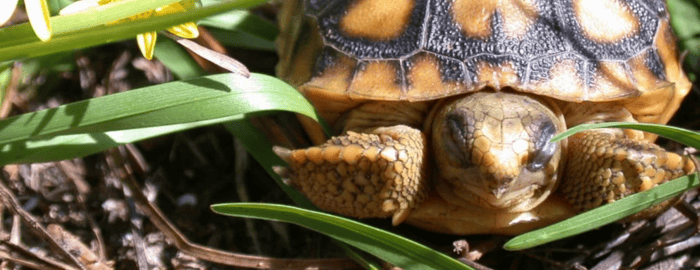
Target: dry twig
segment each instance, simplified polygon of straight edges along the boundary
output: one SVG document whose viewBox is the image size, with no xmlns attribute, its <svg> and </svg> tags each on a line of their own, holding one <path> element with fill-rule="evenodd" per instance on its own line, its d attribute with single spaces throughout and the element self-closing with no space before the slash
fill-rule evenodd
<svg viewBox="0 0 700 270">
<path fill-rule="evenodd" d="M 9 189 L 1 180 L 0 183 L 0 196 L 4 205 L 6 206 L 8 210 L 21 219 L 24 224 L 27 224 L 31 231 L 39 237 L 44 239 L 50 248 L 62 256 L 66 258 L 73 264 L 81 269 L 86 270 L 86 267 L 72 254 L 61 246 L 32 215 L 23 210 L 13 193 Z"/>
<path fill-rule="evenodd" d="M 283 259 L 249 255 L 225 251 L 204 246 L 190 242 L 165 216 L 159 209 L 151 203 L 141 191 L 141 189 L 134 179 L 130 168 L 122 157 L 114 152 L 112 152 L 115 163 L 120 164 L 122 172 L 118 174 L 122 182 L 129 190 L 132 198 L 144 214 L 151 222 L 156 227 L 181 251 L 186 254 L 204 260 L 220 264 L 241 267 L 263 269 L 341 269 L 358 268 L 357 264 L 353 261 L 345 258 L 329 259 Z M 128 152 L 133 155 L 138 153 L 132 152 Z"/>
</svg>

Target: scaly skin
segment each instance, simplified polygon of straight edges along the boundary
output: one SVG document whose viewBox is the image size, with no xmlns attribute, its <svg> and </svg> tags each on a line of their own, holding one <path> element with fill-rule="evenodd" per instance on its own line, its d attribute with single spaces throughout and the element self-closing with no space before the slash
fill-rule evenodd
<svg viewBox="0 0 700 270">
<path fill-rule="evenodd" d="M 405 221 L 425 229 L 454 234 L 496 233 L 503 234 L 519 233 L 566 218 L 576 211 L 586 210 L 650 188 L 695 170 L 690 159 L 666 151 L 651 143 L 627 138 L 620 130 L 600 130 L 583 132 L 557 144 L 549 142 L 552 136 L 566 129 L 564 118 L 555 103 L 521 94 L 483 91 L 439 102 L 427 118 L 433 121 L 425 126 L 428 136 L 417 129 L 404 125 L 370 128 L 365 120 L 379 117 L 401 119 L 395 115 L 368 115 L 372 110 L 355 109 L 346 123 L 363 123 L 362 133 L 348 131 L 345 135 L 334 137 L 321 146 L 296 150 L 274 149 L 290 166 L 277 172 L 320 208 L 343 215 L 361 218 L 393 216 L 392 223 L 397 225 Z M 666 203 L 639 214 L 638 218 L 653 216 L 672 204 Z M 550 198 L 554 191 L 561 193 L 568 203 Z M 403 112 L 392 105 L 390 111 Z M 430 153 L 426 138 L 431 137 Z"/>
<path fill-rule="evenodd" d="M 586 131 L 575 134 L 568 139 L 570 144 L 569 155 L 569 161 L 565 170 L 561 191 L 570 203 L 580 211 L 590 210 L 603 204 L 613 202 L 634 193 L 644 191 L 681 176 L 694 172 L 695 168 L 694 163 L 689 159 L 674 153 L 668 152 L 654 144 L 632 140 L 609 133 L 604 130 L 598 130 Z M 657 214 L 671 206 L 668 201 L 636 214 L 637 218 L 647 218 Z"/>
<path fill-rule="evenodd" d="M 419 130 L 403 125 L 377 128 L 372 133 L 364 134 L 349 132 L 343 136 L 334 137 L 321 146 L 292 151 L 282 148 L 274 148 L 275 152 L 289 164 L 289 169 L 279 172 L 286 178 L 291 180 L 289 184 L 295 186 L 316 205 L 323 209 L 344 215 L 362 218 L 392 216 L 393 224 L 398 225 L 404 221 L 413 207 L 424 197 L 428 189 L 425 148 L 425 137 Z"/>
</svg>

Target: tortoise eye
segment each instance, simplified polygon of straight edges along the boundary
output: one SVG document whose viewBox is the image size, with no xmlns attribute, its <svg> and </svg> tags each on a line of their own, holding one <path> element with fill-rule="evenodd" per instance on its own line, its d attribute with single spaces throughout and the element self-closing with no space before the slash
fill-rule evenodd
<svg viewBox="0 0 700 270">
<path fill-rule="evenodd" d="M 550 142 L 551 138 L 557 133 L 556 127 L 554 125 L 551 121 L 544 121 L 537 135 L 534 139 L 535 145 L 534 155 L 530 162 L 527 166 L 527 169 L 534 172 L 542 170 L 545 166 L 548 163 L 559 148 L 559 144 Z"/>
<path fill-rule="evenodd" d="M 445 151 L 450 154 L 451 157 L 458 159 L 461 164 L 468 164 L 469 162 L 468 156 L 467 137 L 468 135 L 465 129 L 467 124 L 466 119 L 462 116 L 458 114 L 451 114 L 446 117 L 445 125 L 446 123 L 447 128 L 445 144 L 446 148 Z"/>
</svg>

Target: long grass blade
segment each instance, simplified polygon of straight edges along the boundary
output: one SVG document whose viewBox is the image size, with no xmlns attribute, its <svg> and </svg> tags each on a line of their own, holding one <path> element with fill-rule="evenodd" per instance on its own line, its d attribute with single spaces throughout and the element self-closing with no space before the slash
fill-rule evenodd
<svg viewBox="0 0 700 270">
<path fill-rule="evenodd" d="M 153 137 L 194 127 L 230 121 L 235 116 L 255 112 L 275 110 L 293 111 L 315 118 L 315 113 L 308 101 L 290 86 L 276 78 L 259 74 L 252 74 L 250 80 L 235 74 L 220 74 L 183 81 L 167 83 L 65 105 L 54 108 L 17 116 L 0 121 L 0 164 L 23 162 L 40 162 L 73 158 L 100 151 L 117 145 Z"/>
<path fill-rule="evenodd" d="M 632 195 L 586 212 L 566 220 L 535 231 L 520 235 L 512 239 L 503 246 L 508 250 L 519 250 L 529 248 L 592 230 L 624 218 L 637 212 L 681 194 L 686 191 L 699 185 L 697 177 L 695 174 L 684 176 L 649 190 Z M 578 132 L 591 129 L 602 128 L 630 128 L 655 133 L 667 138 L 696 148 L 700 147 L 700 134 L 695 132 L 680 128 L 654 124 L 609 122 L 611 123 L 588 124 L 576 126 L 552 138 L 553 142 L 559 141 Z"/>
<path fill-rule="evenodd" d="M 255 218 L 294 223 L 323 233 L 383 259 L 404 269 L 471 269 L 470 267 L 443 254 L 411 240 L 349 219 L 314 211 L 283 205 L 252 203 L 235 203 L 233 204 L 219 204 L 211 206 L 214 211 L 221 214 L 239 217 Z"/>
</svg>

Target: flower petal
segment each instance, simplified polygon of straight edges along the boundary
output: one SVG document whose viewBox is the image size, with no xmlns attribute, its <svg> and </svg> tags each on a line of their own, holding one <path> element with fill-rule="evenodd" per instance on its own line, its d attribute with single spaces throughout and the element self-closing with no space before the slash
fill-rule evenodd
<svg viewBox="0 0 700 270">
<path fill-rule="evenodd" d="M 138 35 L 137 38 L 137 42 L 142 54 L 146 59 L 151 60 L 153 56 L 157 37 L 157 32 L 146 32 L 148 33 L 143 33 Z"/>
<path fill-rule="evenodd" d="M 25 6 L 30 23 L 34 31 L 39 38 L 44 42 L 49 40 L 51 36 L 51 25 L 49 20 L 50 16 L 46 0 L 24 0 Z"/>
<path fill-rule="evenodd" d="M 186 9 L 178 2 L 177 2 L 164 6 L 155 9 L 155 14 L 158 15 L 163 15 L 175 13 L 184 11 Z"/>
<path fill-rule="evenodd" d="M 4 1 L 0 1 L 0 26 L 6 23 L 12 16 L 16 8 L 18 1 L 19 0 L 2 0 Z"/>
<path fill-rule="evenodd" d="M 198 32 L 197 25 L 193 22 L 189 22 L 187 23 L 182 24 L 166 29 L 170 32 L 180 37 L 185 38 L 191 39 L 192 38 L 197 38 L 199 34 Z"/>
</svg>

